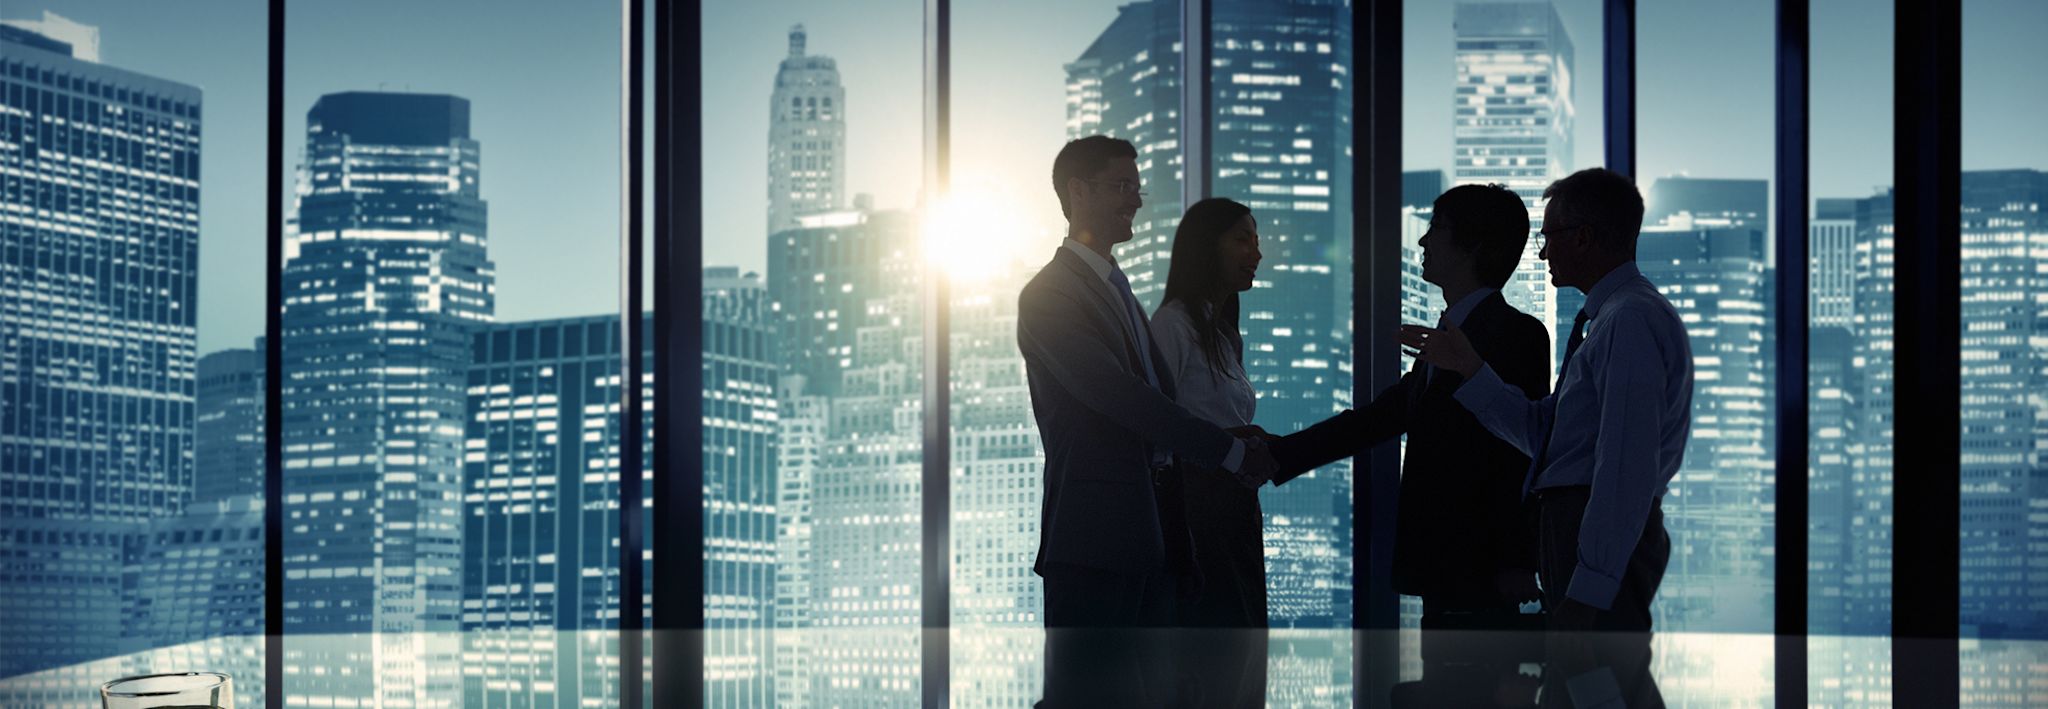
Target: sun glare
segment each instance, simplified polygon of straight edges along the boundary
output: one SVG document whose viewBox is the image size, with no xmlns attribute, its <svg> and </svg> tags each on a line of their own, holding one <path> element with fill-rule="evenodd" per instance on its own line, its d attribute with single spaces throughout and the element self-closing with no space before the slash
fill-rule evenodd
<svg viewBox="0 0 2048 709">
<path fill-rule="evenodd" d="M 969 284 L 984 281 L 997 275 L 1018 257 L 1031 238 L 1031 223 L 1014 194 L 988 179 L 954 180 L 954 189 L 927 212 L 923 237 L 927 263 L 939 269 L 955 284 Z"/>
</svg>

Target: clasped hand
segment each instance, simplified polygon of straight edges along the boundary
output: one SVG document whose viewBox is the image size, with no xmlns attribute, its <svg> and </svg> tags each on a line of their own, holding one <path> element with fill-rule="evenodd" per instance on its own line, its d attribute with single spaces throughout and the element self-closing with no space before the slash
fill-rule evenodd
<svg viewBox="0 0 2048 709">
<path fill-rule="evenodd" d="M 1243 459 L 1233 474 L 1239 483 L 1248 489 L 1256 489 L 1273 478 L 1278 471 L 1279 465 L 1266 441 L 1271 436 L 1259 426 L 1250 425 L 1227 430 L 1233 435 L 1243 440 L 1245 448 Z"/>
</svg>

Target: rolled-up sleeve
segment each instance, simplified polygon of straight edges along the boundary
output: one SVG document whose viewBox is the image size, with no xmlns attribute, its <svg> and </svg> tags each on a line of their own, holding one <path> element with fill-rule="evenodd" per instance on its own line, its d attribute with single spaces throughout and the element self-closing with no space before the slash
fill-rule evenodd
<svg viewBox="0 0 2048 709">
<path fill-rule="evenodd" d="M 1610 339 L 1591 372 L 1599 402 L 1590 495 L 1580 529 L 1577 565 L 1565 595 L 1574 600 L 1603 610 L 1610 609 L 1631 557 L 1645 528 L 1652 500 L 1660 487 L 1661 432 L 1667 394 L 1666 363 L 1649 324 L 1639 314 L 1623 311 L 1602 324 L 1603 335 Z"/>
</svg>

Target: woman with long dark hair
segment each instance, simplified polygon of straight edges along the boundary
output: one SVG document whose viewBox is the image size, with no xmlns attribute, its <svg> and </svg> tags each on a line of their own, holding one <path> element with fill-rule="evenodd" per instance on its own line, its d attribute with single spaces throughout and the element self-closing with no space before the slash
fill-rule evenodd
<svg viewBox="0 0 2048 709">
<path fill-rule="evenodd" d="M 1247 206 L 1229 199 L 1213 198 L 1198 202 L 1187 210 L 1175 233 L 1165 292 L 1150 329 L 1177 389 L 1176 401 L 1190 412 L 1232 432 L 1259 431 L 1253 424 L 1257 396 L 1244 370 L 1242 337 L 1239 329 L 1240 293 L 1251 288 L 1261 257 L 1256 221 Z M 1179 605 L 1175 620 L 1177 626 L 1265 628 L 1267 620 L 1262 517 L 1257 490 L 1244 488 L 1227 475 L 1192 470 L 1184 476 L 1187 517 L 1203 582 L 1196 601 Z"/>
</svg>

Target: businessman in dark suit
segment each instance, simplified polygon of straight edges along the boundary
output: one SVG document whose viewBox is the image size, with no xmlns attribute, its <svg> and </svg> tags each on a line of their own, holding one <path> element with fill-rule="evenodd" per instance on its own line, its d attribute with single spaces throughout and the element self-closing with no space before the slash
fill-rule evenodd
<svg viewBox="0 0 2048 709">
<path fill-rule="evenodd" d="M 1135 683 L 1137 649 L 1123 630 L 1166 626 L 1176 595 L 1195 593 L 1199 582 L 1179 491 L 1182 474 L 1227 474 L 1254 489 L 1271 477 L 1277 465 L 1262 439 L 1238 437 L 1177 406 L 1166 363 L 1150 339 L 1149 324 L 1111 250 L 1132 236 L 1131 220 L 1143 202 L 1134 146 L 1125 141 L 1094 135 L 1068 143 L 1053 163 L 1053 184 L 1070 225 L 1067 240 L 1020 292 L 1017 336 L 1046 457 L 1040 545 L 1033 569 L 1045 582 L 1045 623 L 1048 630 L 1048 687 L 1096 687 L 1087 698 L 1047 697 L 1046 704 L 1158 702 L 1168 697 L 1164 679 Z M 1070 671 L 1099 675 L 1102 681 L 1072 681 Z"/>
<path fill-rule="evenodd" d="M 1362 409 L 1347 411 L 1271 444 L 1282 469 L 1273 482 L 1280 485 L 1305 472 L 1404 433 L 1408 435 L 1397 513 L 1392 584 L 1399 593 L 1422 597 L 1424 627 L 1508 627 L 1523 601 L 1536 599 L 1536 546 L 1523 512 L 1521 484 L 1530 460 L 1516 448 L 1492 436 L 1473 415 L 1451 397 L 1465 378 L 1418 361 L 1406 375 Z M 1448 308 L 1439 322 L 1461 325 L 1482 357 L 1507 381 L 1535 399 L 1548 391 L 1548 334 L 1540 322 L 1510 306 L 1499 293 L 1519 264 L 1530 230 L 1526 207 L 1515 193 L 1499 185 L 1464 185 L 1449 190 L 1435 200 L 1428 232 L 1421 238 L 1424 280 L 1441 288 Z"/>
</svg>

